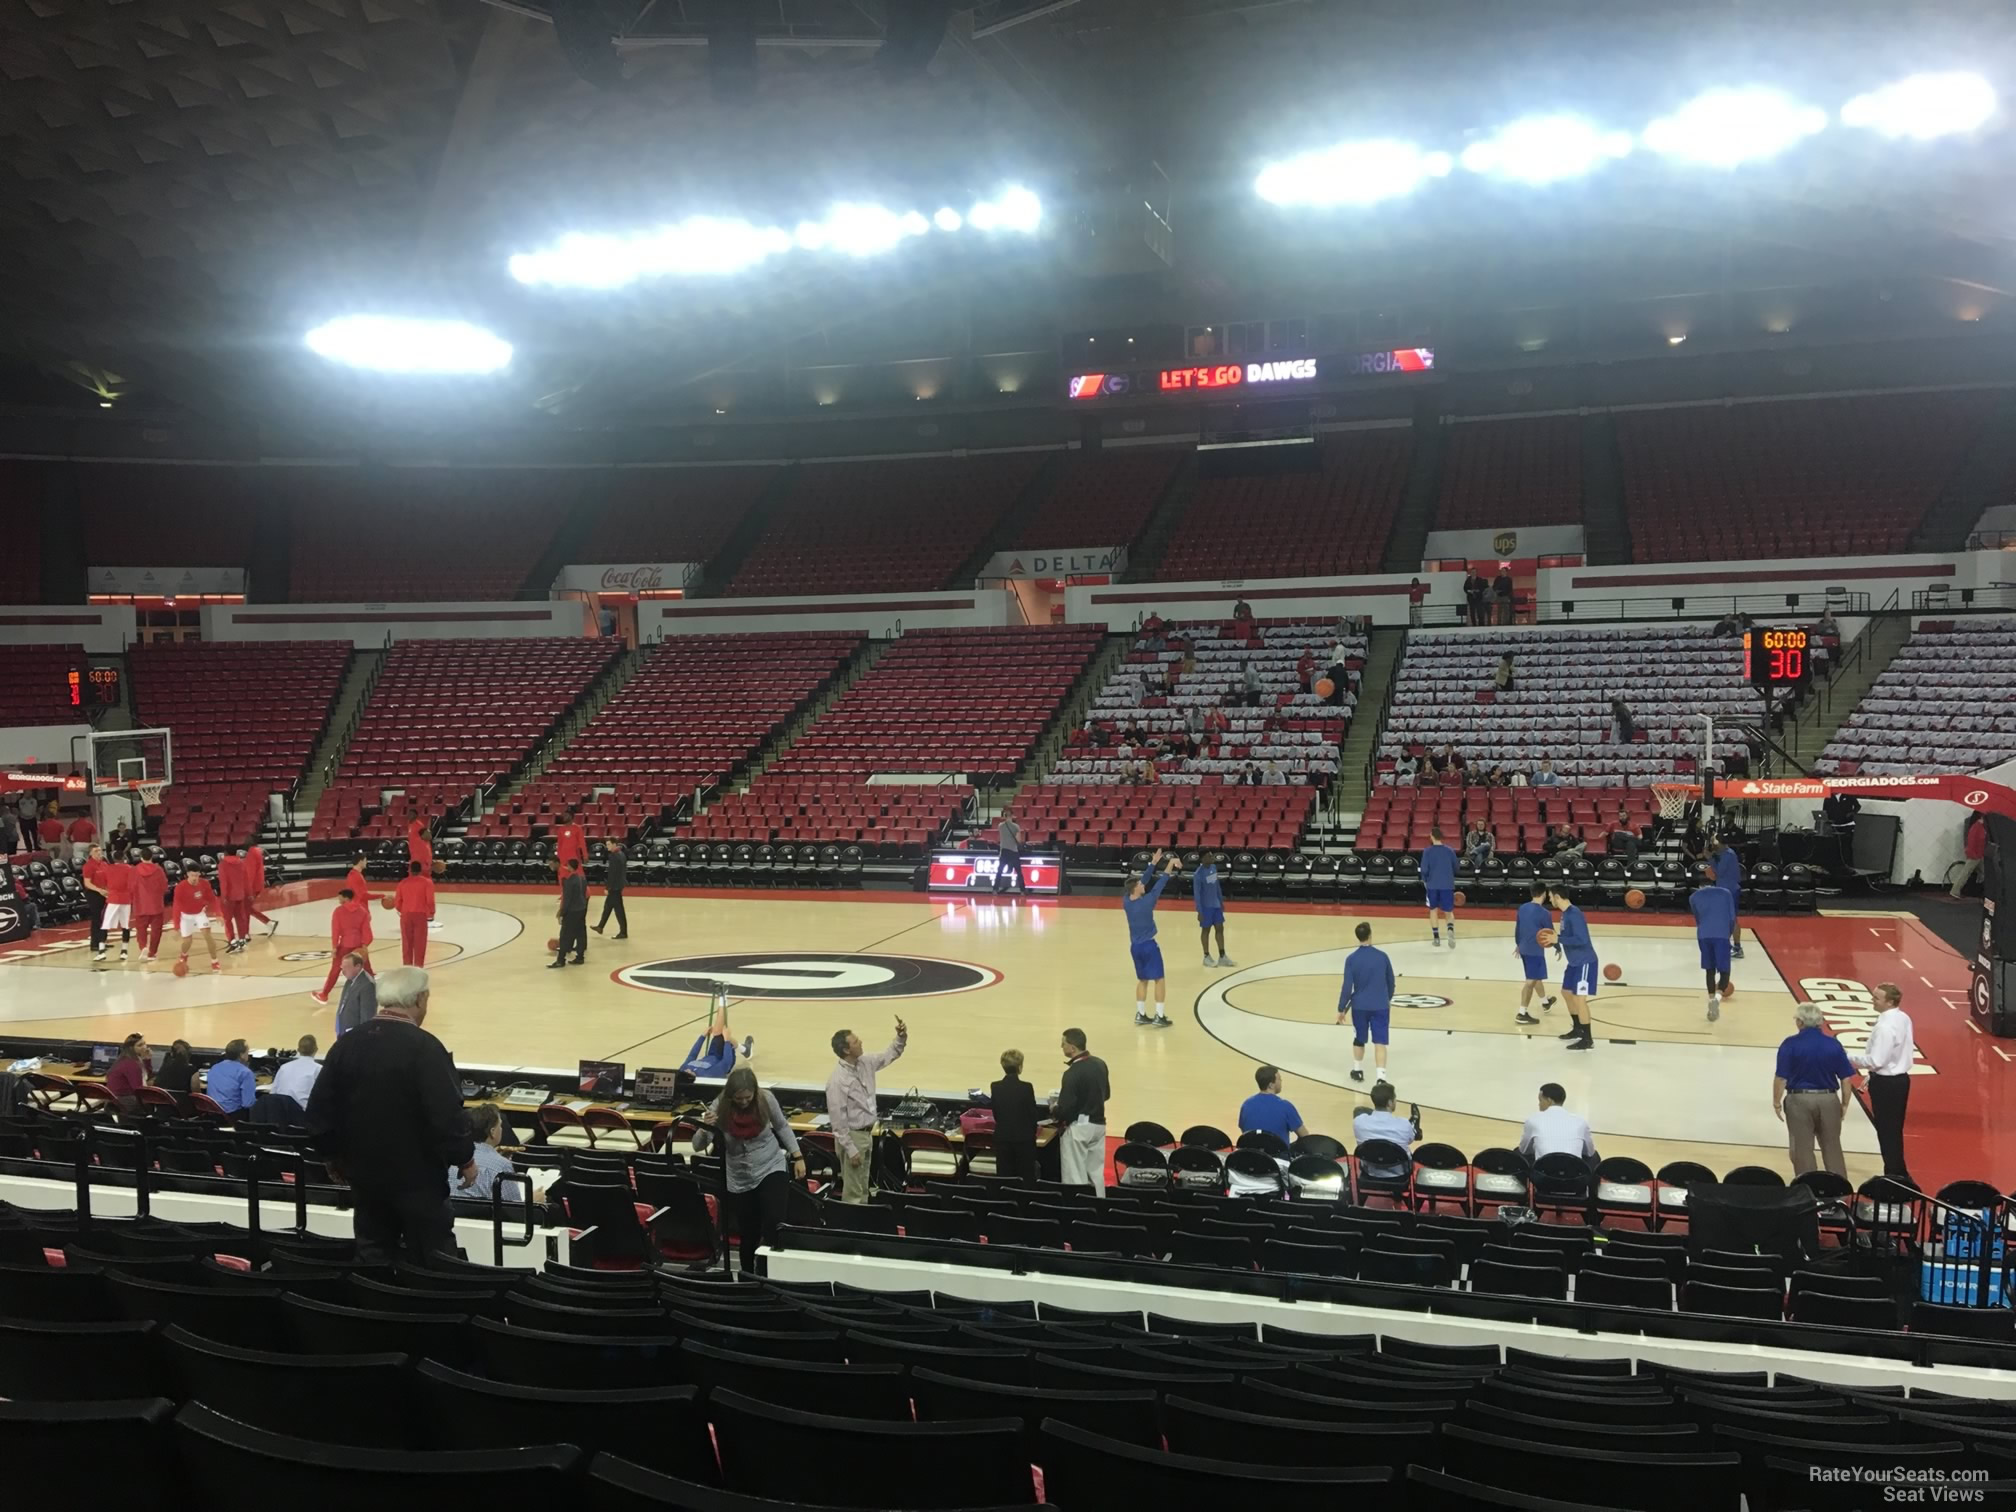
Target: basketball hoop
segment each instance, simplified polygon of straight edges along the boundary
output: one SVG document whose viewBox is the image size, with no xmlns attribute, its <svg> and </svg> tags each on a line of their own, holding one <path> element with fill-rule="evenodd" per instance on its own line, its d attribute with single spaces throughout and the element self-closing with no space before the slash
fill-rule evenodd
<svg viewBox="0 0 2016 1512">
<path fill-rule="evenodd" d="M 131 792 L 136 795 L 142 810 L 159 804 L 165 789 L 169 784 L 164 780 L 133 781 L 130 785 Z"/>
<path fill-rule="evenodd" d="M 1652 791 L 1658 803 L 1660 818 L 1668 820 L 1677 820 L 1683 817 L 1689 804 L 1700 800 L 1703 790 L 1700 784 L 1684 783 L 1653 783 Z"/>
</svg>

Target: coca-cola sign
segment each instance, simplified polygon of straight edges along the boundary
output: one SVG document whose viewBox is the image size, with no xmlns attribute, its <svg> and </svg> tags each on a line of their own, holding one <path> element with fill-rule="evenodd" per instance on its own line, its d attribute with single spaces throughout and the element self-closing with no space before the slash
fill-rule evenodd
<svg viewBox="0 0 2016 1512">
<path fill-rule="evenodd" d="M 557 575 L 552 586 L 555 592 L 569 592 L 641 594 L 689 591 L 699 578 L 699 563 L 605 563 L 600 564 L 575 564 L 563 567 Z"/>
</svg>

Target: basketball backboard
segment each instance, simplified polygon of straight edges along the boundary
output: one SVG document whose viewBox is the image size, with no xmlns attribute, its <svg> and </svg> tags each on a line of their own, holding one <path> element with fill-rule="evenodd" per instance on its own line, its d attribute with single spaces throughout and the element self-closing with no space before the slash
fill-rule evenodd
<svg viewBox="0 0 2016 1512">
<path fill-rule="evenodd" d="M 173 739 L 170 727 L 146 727 L 120 730 L 94 730 L 81 738 L 84 748 L 82 765 L 96 803 L 101 827 L 108 830 L 123 817 L 134 830 L 142 829 L 146 807 L 159 801 L 162 790 L 173 782 Z"/>
</svg>

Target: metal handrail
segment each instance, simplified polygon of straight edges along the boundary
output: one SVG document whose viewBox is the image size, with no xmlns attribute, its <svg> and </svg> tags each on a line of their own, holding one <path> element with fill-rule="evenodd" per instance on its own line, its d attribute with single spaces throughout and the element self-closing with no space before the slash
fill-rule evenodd
<svg viewBox="0 0 2016 1512">
<path fill-rule="evenodd" d="M 248 1229 L 255 1242 L 261 1234 L 260 1207 L 260 1185 L 262 1158 L 268 1154 L 292 1163 L 295 1212 L 295 1234 L 305 1236 L 309 1231 L 307 1209 L 307 1156 L 304 1150 L 293 1147 L 273 1147 L 255 1144 L 248 1152 L 247 1183 Z"/>
<path fill-rule="evenodd" d="M 491 1194 L 491 1216 L 494 1264 L 500 1267 L 504 1265 L 505 1248 L 529 1248 L 536 1240 L 532 1181 L 529 1176 L 499 1178 L 493 1182 Z M 507 1184 L 515 1185 L 522 1190 L 522 1221 L 525 1229 L 522 1237 L 508 1237 L 505 1232 L 505 1202 L 504 1189 Z"/>
</svg>

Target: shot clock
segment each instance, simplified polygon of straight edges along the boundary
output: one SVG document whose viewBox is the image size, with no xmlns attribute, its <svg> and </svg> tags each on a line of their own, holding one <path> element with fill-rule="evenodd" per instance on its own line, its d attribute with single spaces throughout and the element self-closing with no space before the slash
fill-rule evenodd
<svg viewBox="0 0 2016 1512">
<path fill-rule="evenodd" d="M 1809 685 L 1812 671 L 1811 631 L 1800 627 L 1770 628 L 1757 627 L 1746 631 L 1743 638 L 1746 680 L 1762 691 L 1797 690 Z"/>
</svg>

